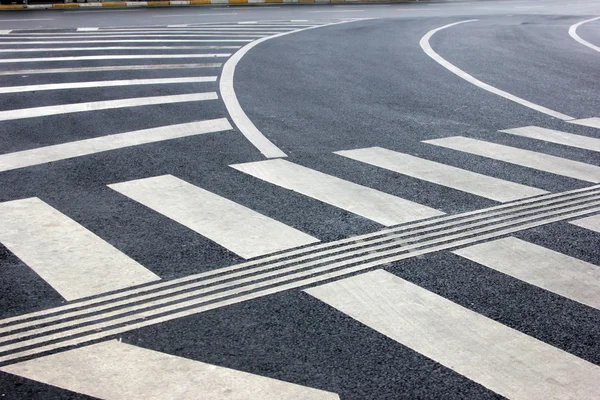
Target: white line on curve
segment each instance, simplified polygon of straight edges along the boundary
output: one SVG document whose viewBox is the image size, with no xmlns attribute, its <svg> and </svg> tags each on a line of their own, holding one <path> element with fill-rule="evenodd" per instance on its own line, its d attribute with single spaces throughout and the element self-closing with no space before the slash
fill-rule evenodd
<svg viewBox="0 0 600 400">
<path fill-rule="evenodd" d="M 234 89 L 233 80 L 236 66 L 243 56 L 250 50 L 257 45 L 267 40 L 298 32 L 317 28 L 323 26 L 329 26 L 355 21 L 344 21 L 331 24 L 308 27 L 292 31 L 284 32 L 256 40 L 244 46 L 231 56 L 225 64 L 222 71 L 220 82 L 220 88 L 221 96 L 234 123 L 242 134 L 267 158 L 287 157 L 288 156 L 261 133 L 251 121 L 243 110 L 238 100 Z"/>
<path fill-rule="evenodd" d="M 429 41 L 434 34 L 439 31 L 450 27 L 465 23 L 477 21 L 475 18 L 471 20 L 466 20 L 453 23 L 431 30 L 421 38 L 420 45 L 425 53 L 439 64 L 453 73 L 472 84 L 480 88 L 537 111 L 565 121 L 573 120 L 574 118 L 565 114 L 555 111 L 508 93 L 502 90 L 481 81 L 452 64 L 442 57 L 432 49 Z"/>
<path fill-rule="evenodd" d="M 594 18 L 582 21 L 575 24 L 570 27 L 568 32 L 571 37 L 578 42 L 583 45 L 588 47 L 589 48 L 598 52 L 600 52 L 600 47 L 593 44 L 581 38 L 577 33 L 577 28 L 582 25 L 586 23 L 594 21 L 600 19 L 600 16 Z"/>
</svg>

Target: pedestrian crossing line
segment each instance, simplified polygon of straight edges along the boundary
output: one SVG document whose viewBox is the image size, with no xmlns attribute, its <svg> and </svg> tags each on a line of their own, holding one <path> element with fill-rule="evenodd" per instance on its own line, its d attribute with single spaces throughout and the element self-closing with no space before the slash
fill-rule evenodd
<svg viewBox="0 0 600 400">
<path fill-rule="evenodd" d="M 82 103 L 67 104 L 14 110 L 0 111 L 0 121 L 14 120 L 56 115 L 73 113 L 132 107 L 168 104 L 209 100 L 214 100 L 218 98 L 216 92 L 206 92 L 208 93 L 146 97 L 113 100 Z"/>
<path fill-rule="evenodd" d="M 45 34 L 42 36 L 13 36 L 0 38 L 0 44 L 8 44 L 12 43 L 12 40 L 21 40 L 26 39 L 37 40 L 62 39 L 64 43 L 68 43 L 70 39 L 88 39 L 93 38 L 97 39 L 108 38 L 165 38 L 169 37 L 192 38 L 209 37 L 213 38 L 234 39 L 241 39 L 245 37 L 250 38 L 261 38 L 269 35 L 257 34 L 204 34 L 195 32 L 191 33 L 183 33 L 155 34 L 139 32 L 134 34 L 113 34 L 78 36 L 50 36 Z M 222 41 L 229 41 L 227 40 L 219 40 Z"/>
<path fill-rule="evenodd" d="M 579 220 L 571 221 L 571 223 L 577 226 L 582 227 L 589 230 L 600 233 L 600 215 L 596 215 L 588 217 Z"/>
<path fill-rule="evenodd" d="M 204 43 L 245 43 L 252 42 L 253 39 L 216 40 L 196 39 L 126 39 L 118 40 L 109 39 L 107 40 L 71 40 L 67 41 L 63 40 L 20 41 L 0 42 L 0 46 L 7 45 L 21 45 L 54 44 L 87 44 L 110 43 L 191 43 L 195 42 Z"/>
<path fill-rule="evenodd" d="M 600 182 L 600 167 L 559 157 L 522 149 L 464 137 L 457 136 L 453 137 L 423 141 L 425 143 L 460 151 L 517 165 L 523 166 L 550 173 L 595 183 Z"/>
<path fill-rule="evenodd" d="M 142 400 L 151 399 L 186 399 L 195 400 L 200 397 L 206 399 L 226 399 L 303 400 L 340 400 L 337 394 L 245 372 L 209 364 L 127 344 L 116 340 L 111 340 L 100 343 L 7 366 L 0 369 L 6 372 L 97 398 Z"/>
<path fill-rule="evenodd" d="M 138 31 L 111 31 L 110 34 L 136 34 L 140 33 L 155 34 L 161 34 L 172 33 L 176 34 L 185 33 L 191 33 L 195 34 L 199 33 L 204 34 L 220 34 L 227 35 L 250 34 L 259 34 L 264 35 L 275 34 L 283 32 L 294 31 L 294 29 L 279 30 L 265 29 L 244 29 L 240 28 L 236 29 L 207 29 L 193 28 L 191 29 L 165 29 L 148 31 L 144 32 Z"/>
<path fill-rule="evenodd" d="M 533 285 L 594 308 L 600 309 L 600 267 L 577 259 L 513 237 L 508 237 L 468 247 L 453 251 L 455 254 Z"/>
<path fill-rule="evenodd" d="M 503 396 L 512 399 L 595 399 L 600 391 L 600 367 L 459 305 L 383 270 L 377 270 L 305 290 L 310 295 L 393 340 L 425 356 Z"/>
<path fill-rule="evenodd" d="M 443 212 L 376 190 L 280 159 L 273 159 L 264 161 L 231 165 L 235 169 L 257 178 L 296 192 L 361 216 L 379 223 L 385 226 L 389 226 L 411 221 L 442 215 Z"/>
<path fill-rule="evenodd" d="M 81 140 L 55 145 L 36 148 L 12 153 L 0 154 L 0 172 L 68 159 L 118 149 L 203 134 L 224 131 L 233 129 L 226 118 L 165 126 Z"/>
<path fill-rule="evenodd" d="M 0 242 L 5 246 L 47 282 L 65 299 L 72 300 L 159 280 L 160 278 L 85 228 L 37 198 L 24 199 L 0 203 Z"/>
<path fill-rule="evenodd" d="M 319 240 L 284 224 L 215 194 L 170 175 L 161 176 L 108 185 L 114 190 L 189 228 L 240 256 L 247 259 L 318 242 Z"/>
<path fill-rule="evenodd" d="M 108 66 L 90 67 L 68 68 L 31 69 L 11 70 L 0 70 L 0 75 L 14 75 L 43 74 L 66 73 L 93 72 L 124 71 L 129 70 L 165 69 L 184 69 L 207 68 L 220 68 L 223 63 L 194 63 L 190 64 L 154 64 L 132 65 L 120 65 Z"/>
<path fill-rule="evenodd" d="M 195 27 L 185 26 L 187 27 L 156 28 L 152 29 L 142 28 L 122 28 L 111 30 L 101 30 L 97 32 L 108 32 L 115 33 L 146 31 L 159 32 L 196 31 L 252 31 L 283 32 L 296 30 L 297 28 L 264 26 L 241 27 L 239 26 L 234 27 L 208 26 Z"/>
<path fill-rule="evenodd" d="M 372 165 L 405 175 L 455 189 L 500 202 L 505 202 L 548 193 L 543 190 L 477 173 L 440 163 L 378 147 L 334 152 L 337 154 L 354 160 Z"/>
<path fill-rule="evenodd" d="M 190 58 L 188 59 L 197 58 L 225 58 L 230 56 L 230 53 L 212 53 L 210 54 L 156 54 L 150 55 L 146 54 L 140 55 L 104 55 L 82 56 L 47 57 L 26 58 L 6 59 L 0 59 L 0 63 L 16 63 L 39 62 L 75 61 L 107 60 L 119 60 L 142 59 L 165 59 Z"/>
<path fill-rule="evenodd" d="M 596 117 L 592 117 L 594 118 L 580 119 L 572 120 L 566 122 L 589 127 L 598 128 L 600 129 L 600 118 Z"/>
<path fill-rule="evenodd" d="M 363 248 L 362 253 L 370 253 L 373 245 L 390 242 L 390 247 L 415 242 L 415 239 L 399 241 L 419 235 L 431 238 L 437 235 L 430 235 L 437 231 L 440 237 L 465 230 L 492 224 L 502 224 L 517 217 L 525 217 L 556 209 L 600 199 L 600 185 L 591 189 L 587 188 L 560 193 L 544 195 L 536 199 L 528 199 L 461 214 L 440 217 L 377 232 L 339 240 L 334 242 L 318 244 L 235 265 L 133 289 L 129 289 L 120 293 L 105 295 L 100 298 L 65 305 L 55 308 L 0 320 L 0 334 L 48 323 L 56 322 L 62 319 L 84 316 L 89 313 L 95 313 L 105 309 L 130 305 L 159 296 L 175 294 L 181 291 L 214 284 L 221 281 L 304 262 L 310 262 L 309 267 L 320 263 L 338 261 L 347 258 L 347 254 L 354 249 Z M 336 257 L 323 258 L 336 253 Z M 319 263 L 311 263 L 317 259 Z"/>
<path fill-rule="evenodd" d="M 202 312 L 301 287 L 371 269 L 389 263 L 433 252 L 464 246 L 481 241 L 504 236 L 522 230 L 546 224 L 600 212 L 600 200 L 584 205 L 579 205 L 537 215 L 536 217 L 513 220 L 497 229 L 498 227 L 476 232 L 467 232 L 461 235 L 443 238 L 435 244 L 431 241 L 413 246 L 407 246 L 399 251 L 385 252 L 305 270 L 301 266 L 292 274 L 262 281 L 260 276 L 256 277 L 255 282 L 244 286 L 234 282 L 226 286 L 234 288 L 218 292 L 205 287 L 199 290 L 210 294 L 200 297 L 193 291 L 187 292 L 187 298 L 183 298 L 181 294 L 177 296 L 180 300 L 174 301 L 168 297 L 163 297 L 161 306 L 149 308 L 143 303 L 137 304 L 134 310 L 130 308 L 121 309 L 124 316 L 79 326 L 76 320 L 70 321 L 75 327 L 21 341 L 2 345 L 0 351 L 0 364 L 52 351 L 101 339 L 106 337 Z M 21 333 L 24 338 L 31 336 L 25 331 Z M 102 314 L 96 314 L 96 320 L 102 320 Z M 60 323 L 63 328 L 69 321 Z M 108 313 L 114 315 L 114 310 Z"/>
<path fill-rule="evenodd" d="M 210 49 L 237 49 L 241 46 L 112 46 L 108 47 L 74 47 L 52 48 L 10 48 L 8 49 L 0 48 L 0 53 L 29 52 L 58 52 L 81 51 L 102 51 L 129 50 L 133 51 L 148 50 L 172 50 L 197 49 L 195 50 L 201 49 L 205 50 Z"/>
<path fill-rule="evenodd" d="M 544 141 L 582 149 L 600 152 L 600 139 L 568 133 L 560 131 L 533 126 L 502 130 L 499 132 L 507 133 L 515 135 Z"/>
<path fill-rule="evenodd" d="M 27 92 L 49 91 L 53 90 L 76 89 L 88 88 L 126 86 L 149 85 L 174 84 L 216 82 L 217 76 L 197 76 L 195 77 L 169 78 L 143 79 L 115 80 L 105 81 L 95 81 L 77 82 L 50 84 L 46 84 L 19 86 L 14 86 L 0 87 L 0 94 Z"/>
</svg>

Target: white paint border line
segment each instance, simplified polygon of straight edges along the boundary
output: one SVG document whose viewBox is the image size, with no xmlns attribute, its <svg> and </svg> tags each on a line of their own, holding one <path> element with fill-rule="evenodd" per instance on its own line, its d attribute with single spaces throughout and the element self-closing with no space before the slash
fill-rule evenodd
<svg viewBox="0 0 600 400">
<path fill-rule="evenodd" d="M 0 48 L 0 53 L 36 52 L 46 52 L 44 53 L 55 52 L 94 51 L 123 51 L 158 50 L 172 50 L 176 51 L 183 50 L 231 49 L 237 49 L 241 46 L 110 46 L 106 47 L 79 47 L 35 48 Z"/>
<path fill-rule="evenodd" d="M 577 32 L 578 27 L 586 23 L 594 21 L 600 19 L 600 15 L 599 17 L 597 17 L 582 21 L 573 25 L 570 27 L 568 32 L 571 37 L 576 41 L 585 46 L 595 51 L 600 52 L 600 47 L 593 44 L 585 40 L 578 35 Z"/>
<path fill-rule="evenodd" d="M 194 63 L 192 64 L 159 64 L 125 65 L 104 66 L 96 67 L 66 68 L 44 69 L 3 70 L 0 70 L 0 76 L 5 75 L 17 75 L 40 74 L 67 73 L 90 72 L 110 72 L 134 70 L 161 69 L 182 69 L 205 68 L 220 68 L 222 64 L 220 63 Z"/>
<path fill-rule="evenodd" d="M 553 117 L 566 121 L 573 120 L 574 118 L 565 114 L 555 111 L 516 96 L 492 86 L 477 79 L 449 62 L 433 50 L 429 42 L 432 36 L 439 31 L 458 25 L 471 22 L 478 21 L 477 19 L 471 19 L 448 24 L 430 31 L 422 37 L 419 43 L 424 52 L 431 58 L 439 64 L 461 78 L 478 87 L 492 93 L 517 103 L 521 105 Z"/>
<path fill-rule="evenodd" d="M 230 53 L 202 54 L 191 54 L 166 54 L 146 55 L 148 54 L 140 55 L 113 55 L 91 56 L 76 56 L 54 57 L 18 58 L 20 59 L 0 59 L 0 63 L 15 63 L 38 62 L 74 61 L 108 60 L 139 59 L 153 59 L 198 58 L 222 58 L 229 57 Z"/>
</svg>

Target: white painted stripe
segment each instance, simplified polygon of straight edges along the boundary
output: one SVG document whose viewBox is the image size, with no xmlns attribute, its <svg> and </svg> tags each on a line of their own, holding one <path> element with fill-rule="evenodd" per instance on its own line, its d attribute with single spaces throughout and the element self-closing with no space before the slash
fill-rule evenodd
<svg viewBox="0 0 600 400">
<path fill-rule="evenodd" d="M 62 36 L 56 33 L 52 35 L 45 34 L 42 36 L 35 36 L 35 34 L 19 35 L 14 34 L 7 37 L 3 37 L 2 43 L 11 43 L 5 39 L 39 39 L 62 39 L 66 41 L 70 39 L 108 38 L 114 38 L 118 37 L 127 38 L 133 38 L 138 37 L 142 38 L 173 37 L 193 38 L 194 37 L 219 37 L 226 38 L 249 37 L 256 37 L 260 38 L 266 35 L 250 34 L 204 34 L 193 31 L 187 32 L 179 32 L 160 34 L 154 34 L 151 32 L 141 32 L 118 34 L 107 33 L 107 34 L 82 35 Z"/>
<path fill-rule="evenodd" d="M 11 32 L 13 31 L 11 30 L 0 30 L 0 35 L 7 35 Z"/>
<path fill-rule="evenodd" d="M 568 133 L 560 131 L 533 126 L 524 127 L 504 130 L 499 131 L 506 133 L 525 137 L 559 144 L 578 148 L 600 152 L 600 139 Z"/>
<path fill-rule="evenodd" d="M 570 36 L 575 40 L 581 44 L 595 51 L 600 52 L 600 47 L 593 44 L 585 40 L 578 35 L 577 32 L 578 27 L 586 23 L 594 21 L 600 19 L 600 17 L 596 17 L 594 18 L 588 19 L 575 24 L 571 26 L 570 25 L 569 32 L 568 30 Z"/>
<path fill-rule="evenodd" d="M 133 50 L 172 50 L 195 49 L 236 49 L 241 46 L 109 46 L 107 47 L 82 47 L 42 48 L 20 48 L 16 49 L 14 48 L 4 49 L 0 48 L 0 53 L 29 52 L 58 52 L 81 51 L 103 51 L 126 50 L 130 51 Z"/>
<path fill-rule="evenodd" d="M 0 171 L 5 171 L 62 160 L 117 149 L 191 136 L 214 132 L 218 132 L 233 129 L 226 118 L 159 127 L 105 136 L 27 150 L 4 154 L 0 154 Z"/>
<path fill-rule="evenodd" d="M 109 187 L 187 227 L 244 258 L 251 258 L 312 243 L 319 241 L 315 238 L 277 221 L 229 200 L 170 175 L 154 177 L 109 185 Z"/>
<path fill-rule="evenodd" d="M 252 39 L 218 40 L 214 40 L 210 39 L 206 40 L 196 39 L 156 39 L 112 40 L 90 40 L 50 41 L 43 40 L 41 41 L 23 41 L 4 43 L 0 43 L 0 45 L 5 44 L 16 45 L 51 44 L 74 44 L 119 43 L 197 43 L 245 43 L 252 42 Z M 91 49 L 95 49 L 92 46 Z"/>
<path fill-rule="evenodd" d="M 362 149 L 334 152 L 338 154 L 362 162 L 416 178 L 501 202 L 511 201 L 547 193 L 543 190 L 484 175 L 406 154 L 376 147 Z"/>
<path fill-rule="evenodd" d="M 397 342 L 445 366 L 503 396 L 514 400 L 549 399 L 595 399 L 600 391 L 600 367 L 483 316 L 385 271 L 379 270 L 305 290 L 311 295 Z"/>
<path fill-rule="evenodd" d="M 440 211 L 382 192 L 280 159 L 264 161 L 230 165 L 235 169 L 268 182 L 302 194 L 377 222 L 383 225 L 388 226 L 444 214 Z"/>
<path fill-rule="evenodd" d="M 600 167 L 541 153 L 469 138 L 459 136 L 423 141 L 426 143 L 469 153 L 514 164 L 531 168 L 538 170 L 585 181 L 597 183 L 600 182 Z"/>
<path fill-rule="evenodd" d="M 528 283 L 597 309 L 600 309 L 600 267 L 513 237 L 508 237 L 453 251 L 455 254 L 503 273 Z"/>
<path fill-rule="evenodd" d="M 259 37 L 266 35 L 280 32 L 281 30 L 275 30 L 268 28 L 248 28 L 244 29 L 240 28 L 234 30 L 226 28 L 224 29 L 217 29 L 210 28 L 206 29 L 194 28 L 182 30 L 176 30 L 172 29 L 168 30 L 162 30 L 144 31 L 140 32 L 136 31 L 111 31 L 110 34 L 124 34 L 126 35 L 144 33 L 151 36 L 158 34 L 193 34 L 190 36 L 195 36 L 199 34 L 209 34 L 212 36 L 222 36 L 226 37 L 237 36 L 245 36 L 256 37 L 256 35 L 260 35 Z M 284 30 L 290 30 L 289 28 Z"/>
<path fill-rule="evenodd" d="M 67 300 L 74 300 L 136 285 L 159 280 L 157 276 L 85 228 L 37 198 L 24 199 L 0 203 L 0 242 L 45 280 Z"/>
<path fill-rule="evenodd" d="M 53 18 L 32 18 L 30 19 L 4 19 L 0 20 L 0 22 L 13 22 L 32 21 L 42 21 L 53 20 Z"/>
<path fill-rule="evenodd" d="M 600 118 L 596 117 L 592 117 L 594 118 L 579 119 L 573 120 L 568 122 L 579 125 L 591 127 L 600 129 Z"/>
<path fill-rule="evenodd" d="M 0 70 L 0 75 L 13 75 L 42 74 L 65 73 L 90 72 L 111 72 L 127 70 L 168 69 L 181 69 L 204 68 L 217 68 L 221 66 L 221 63 L 192 63 L 190 64 L 154 64 L 132 65 L 119 65 L 109 66 L 91 67 L 69 68 L 32 69 L 10 70 Z"/>
<path fill-rule="evenodd" d="M 97 31 L 100 29 L 97 27 L 81 27 L 76 29 L 78 30 L 76 31 L 85 31 L 83 32 L 90 31 Z"/>
<path fill-rule="evenodd" d="M 178 17 L 176 18 L 183 17 L 192 17 L 190 18 L 203 17 L 219 16 L 228 15 L 239 15 L 236 13 L 205 13 L 203 14 L 179 14 L 173 15 L 175 14 L 161 15 L 154 15 L 151 17 L 156 18 L 167 18 Z M 180 25 L 168 25 L 168 27 L 183 27 L 188 26 L 190 25 L 184 24 Z"/>
<path fill-rule="evenodd" d="M 441 30 L 461 24 L 476 21 L 478 20 L 466 20 L 445 25 L 441 27 L 431 30 L 421 38 L 420 45 L 425 53 L 439 64 L 461 78 L 480 88 L 517 103 L 540 112 L 562 120 L 571 120 L 574 118 L 569 116 L 547 108 L 518 97 L 492 86 L 477 79 L 449 62 L 434 51 L 430 45 L 429 41 L 434 34 Z"/>
<path fill-rule="evenodd" d="M 2 371 L 97 398 L 142 400 L 153 399 L 216 399 L 241 400 L 251 399 L 280 400 L 340 400 L 336 394 L 274 379 L 167 354 L 131 345 L 115 340 L 108 341 L 2 367 Z"/>
<path fill-rule="evenodd" d="M 242 21 L 240 22 L 237 23 L 241 25 L 244 24 L 256 24 L 259 22 L 257 21 Z"/>
<path fill-rule="evenodd" d="M 147 97 L 102 101 L 84 103 L 66 104 L 33 108 L 0 111 L 0 121 L 30 118 L 71 113 L 93 111 L 111 109 L 152 105 L 167 104 L 218 99 L 217 94 L 211 91 L 206 93 Z"/>
<path fill-rule="evenodd" d="M 267 40 L 279 37 L 293 33 L 317 28 L 323 26 L 328 26 L 351 22 L 349 21 L 342 21 L 342 22 L 318 26 L 313 26 L 293 31 L 281 33 L 259 39 L 248 44 L 243 47 L 231 56 L 224 66 L 221 74 L 220 85 L 221 96 L 234 123 L 238 129 L 265 157 L 270 158 L 285 157 L 288 156 L 261 133 L 248 117 L 239 103 L 234 89 L 233 80 L 236 66 L 244 55 L 255 46 Z"/>
<path fill-rule="evenodd" d="M 9 59 L 0 59 L 0 63 L 14 63 L 37 62 L 75 61 L 104 60 L 142 59 L 154 59 L 199 58 L 225 58 L 231 55 L 228 53 L 219 53 L 217 54 L 167 54 L 145 55 L 112 55 L 90 56 L 76 56 L 54 57 L 31 58 Z"/>
<path fill-rule="evenodd" d="M 226 26 L 220 26 L 214 27 L 202 26 L 194 27 L 189 26 L 180 29 L 166 28 L 156 28 L 152 29 L 144 28 L 125 28 L 107 31 L 99 31 L 102 33 L 108 32 L 113 33 L 126 33 L 128 32 L 137 33 L 138 31 L 158 33 L 170 32 L 174 33 L 185 32 L 201 32 L 205 31 L 209 32 L 216 31 L 222 31 L 234 33 L 239 32 L 246 32 L 265 31 L 272 32 L 294 30 L 297 28 L 291 28 L 286 26 L 280 27 L 250 26 L 252 27 Z"/>
<path fill-rule="evenodd" d="M 87 88 L 108 87 L 125 86 L 148 85 L 173 84 L 193 83 L 216 82 L 217 76 L 201 76 L 199 77 L 167 78 L 149 79 L 114 80 L 110 81 L 96 81 L 76 82 L 52 84 L 47 84 L 20 86 L 16 86 L 0 87 L 0 94 L 11 93 L 55 90 Z"/>
<path fill-rule="evenodd" d="M 600 233 L 600 214 L 599 214 L 597 215 L 596 215 L 573 221 L 571 221 L 571 223 L 577 226 L 594 231 Z"/>
</svg>

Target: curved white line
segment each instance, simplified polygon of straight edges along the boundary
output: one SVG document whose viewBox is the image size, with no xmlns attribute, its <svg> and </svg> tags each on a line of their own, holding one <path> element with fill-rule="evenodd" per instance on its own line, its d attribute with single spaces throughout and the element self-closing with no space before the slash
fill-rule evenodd
<svg viewBox="0 0 600 400">
<path fill-rule="evenodd" d="M 600 19 L 600 16 L 594 18 L 582 21 L 571 26 L 568 31 L 570 36 L 575 40 L 581 44 L 588 47 L 593 50 L 600 52 L 600 47 L 593 44 L 581 38 L 577 33 L 577 28 L 582 25 L 586 23 Z"/>
<path fill-rule="evenodd" d="M 267 40 L 298 32 L 321 27 L 328 26 L 357 21 L 356 19 L 351 21 L 345 21 L 324 25 L 314 26 L 287 32 L 280 33 L 275 35 L 262 38 L 252 42 L 244 46 L 231 56 L 225 64 L 221 75 L 220 84 L 220 88 L 221 96 L 230 115 L 234 123 L 240 131 L 266 158 L 288 157 L 285 153 L 275 145 L 260 132 L 248 117 L 240 105 L 234 90 L 233 81 L 236 66 L 243 56 L 254 47 Z"/>
<path fill-rule="evenodd" d="M 457 25 L 470 22 L 478 21 L 475 19 L 452 23 L 432 30 L 421 38 L 420 45 L 424 52 L 430 57 L 445 68 L 463 79 L 480 88 L 532 109 L 562 120 L 569 121 L 575 118 L 561 113 L 531 102 L 506 92 L 481 81 L 452 64 L 442 57 L 432 49 L 429 43 L 430 38 L 437 32 L 444 29 Z"/>
</svg>

